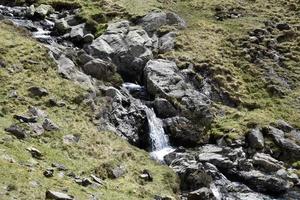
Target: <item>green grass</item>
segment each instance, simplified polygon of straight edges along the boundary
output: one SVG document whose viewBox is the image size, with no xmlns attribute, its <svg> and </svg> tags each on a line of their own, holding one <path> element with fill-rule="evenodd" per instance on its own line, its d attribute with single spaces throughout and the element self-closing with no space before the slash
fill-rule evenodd
<svg viewBox="0 0 300 200">
<path fill-rule="evenodd" d="M 60 191 L 67 188 L 69 194 L 73 195 L 78 199 L 89 199 L 91 194 L 103 199 L 153 199 L 154 195 L 174 196 L 178 189 L 177 176 L 166 166 L 160 165 L 150 159 L 148 153 L 130 145 L 126 141 L 121 139 L 113 133 L 99 132 L 90 121 L 91 112 L 89 107 L 83 103 L 78 104 L 73 100 L 77 97 L 86 93 L 87 89 L 67 80 L 62 79 L 57 73 L 55 65 L 49 57 L 46 49 L 32 39 L 27 36 L 26 31 L 18 30 L 10 25 L 0 22 L 0 36 L 1 42 L 0 47 L 1 55 L 0 60 L 7 64 L 4 68 L 0 68 L 0 80 L 2 84 L 0 91 L 0 164 L 1 168 L 0 195 L 0 199 L 44 199 L 46 190 L 50 189 Z M 35 138 L 31 137 L 24 140 L 19 140 L 6 133 L 3 129 L 16 122 L 13 118 L 14 114 L 25 114 L 29 106 L 35 106 L 45 111 L 51 120 L 60 126 L 60 131 L 50 132 Z M 104 187 L 96 188 L 79 186 L 73 179 L 66 176 L 62 177 L 57 176 L 59 172 L 55 170 L 55 176 L 51 178 L 43 177 L 43 171 L 50 167 L 52 163 L 60 163 L 65 165 L 69 170 L 82 177 L 87 177 L 91 174 L 95 174 L 100 168 L 105 172 L 104 166 L 115 167 L 119 165 L 124 165 L 127 171 L 124 177 L 114 180 L 106 179 Z M 27 89 L 32 86 L 41 86 L 47 89 L 51 95 L 41 98 L 33 98 L 29 96 Z M 63 136 L 68 134 L 76 134 L 81 136 L 79 143 L 70 145 L 64 144 L 62 140 Z M 25 148 L 34 147 L 40 150 L 44 156 L 43 160 L 35 160 Z M 139 179 L 139 175 L 143 169 L 148 169 L 153 175 L 153 182 L 144 182 Z M 51 96 L 66 103 L 66 107 L 48 107 L 47 102 Z M 8 98 L 7 94 L 12 90 L 16 90 L 19 98 Z M 7 192 L 5 188 L 10 184 L 14 190 Z M 10 157 L 14 159 L 15 163 L 11 163 L 4 157 Z M 32 186 L 32 180 L 40 185 L 36 188 Z M 104 106 L 99 103 L 98 107 Z"/>
</svg>

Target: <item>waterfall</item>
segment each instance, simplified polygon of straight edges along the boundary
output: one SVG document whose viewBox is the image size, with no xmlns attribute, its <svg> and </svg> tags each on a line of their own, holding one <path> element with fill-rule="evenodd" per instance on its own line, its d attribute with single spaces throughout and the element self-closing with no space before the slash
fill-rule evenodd
<svg viewBox="0 0 300 200">
<path fill-rule="evenodd" d="M 149 135 L 151 146 L 151 151 L 150 155 L 156 160 L 163 162 L 164 160 L 164 156 L 174 151 L 174 150 L 170 145 L 168 136 L 165 133 L 163 128 L 163 124 L 162 120 L 158 118 L 153 110 L 144 105 L 143 108 L 145 110 L 148 122 L 149 130 Z M 145 88 L 142 86 L 132 83 L 124 83 L 121 87 L 125 88 L 133 95 L 134 92 L 145 92 Z"/>
<path fill-rule="evenodd" d="M 147 107 L 146 106 L 145 111 L 147 116 L 149 128 L 149 135 L 151 143 L 151 151 L 152 149 L 151 155 L 153 158 L 159 161 L 163 162 L 164 156 L 174 151 L 174 149 L 170 146 L 168 137 L 165 133 L 163 128 L 163 124 L 161 120 L 162 119 L 157 118 L 155 112 L 151 109 Z"/>
</svg>

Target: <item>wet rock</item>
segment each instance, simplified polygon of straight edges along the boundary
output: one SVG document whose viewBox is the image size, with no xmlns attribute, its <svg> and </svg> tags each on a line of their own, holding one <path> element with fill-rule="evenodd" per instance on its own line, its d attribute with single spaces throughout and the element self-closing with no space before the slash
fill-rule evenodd
<svg viewBox="0 0 300 200">
<path fill-rule="evenodd" d="M 252 148 L 257 149 L 262 149 L 264 146 L 264 138 L 262 133 L 259 128 L 254 128 L 256 129 L 252 129 L 247 136 L 247 138 L 249 142 L 249 144 Z"/>
<path fill-rule="evenodd" d="M 108 169 L 108 177 L 112 179 L 116 179 L 121 177 L 122 176 L 126 174 L 126 169 L 122 166 L 118 166 L 120 167 L 116 167 L 112 169 Z"/>
<path fill-rule="evenodd" d="M 271 172 L 278 171 L 278 170 L 283 168 L 282 163 L 281 163 L 267 154 L 261 153 L 256 153 L 253 157 L 253 164 L 261 169 L 266 172 Z"/>
<path fill-rule="evenodd" d="M 83 69 L 85 73 L 91 75 L 91 76 L 100 80 L 108 80 L 114 76 L 116 72 L 116 66 L 113 64 L 100 59 L 95 59 L 87 63 L 83 66 Z"/>
<path fill-rule="evenodd" d="M 49 178 L 54 176 L 54 169 L 48 169 L 44 171 L 43 174 L 45 177 Z"/>
<path fill-rule="evenodd" d="M 54 12 L 54 8 L 53 10 L 52 6 L 44 4 L 42 4 L 36 8 L 35 11 L 35 16 L 36 16 L 40 18 L 44 18 L 51 13 Z"/>
<path fill-rule="evenodd" d="M 49 190 L 47 191 L 46 192 L 46 199 L 62 200 L 73 200 L 74 198 L 73 196 L 63 193 L 50 190 Z"/>
<path fill-rule="evenodd" d="M 40 87 L 32 86 L 34 87 L 30 87 L 28 90 L 31 94 L 31 95 L 39 97 L 47 96 L 49 93 L 47 90 L 47 89 Z"/>
<path fill-rule="evenodd" d="M 24 129 L 21 127 L 17 125 L 11 125 L 10 127 L 6 128 L 5 127 L 5 131 L 10 133 L 15 136 L 19 139 L 25 139 L 27 137 L 27 133 L 26 133 L 25 129 Z"/>
<path fill-rule="evenodd" d="M 162 98 L 156 98 L 154 102 L 154 108 L 156 115 L 160 118 L 167 118 L 176 116 L 177 112 L 175 107 L 167 100 Z"/>
<path fill-rule="evenodd" d="M 46 118 L 43 123 L 42 125 L 45 130 L 48 131 L 55 131 L 59 130 L 59 126 L 57 125 L 49 119 L 47 118 Z"/>
<path fill-rule="evenodd" d="M 162 53 L 163 53 L 173 50 L 175 46 L 176 33 L 175 32 L 171 32 L 169 33 L 168 33 L 163 36 L 159 39 L 159 52 Z"/>
<path fill-rule="evenodd" d="M 199 123 L 197 124 L 200 126 L 204 126 L 211 123 L 212 117 L 210 105 L 211 103 L 209 99 L 204 95 L 195 89 L 194 90 L 193 86 L 187 83 L 174 62 L 159 59 L 157 60 L 150 60 L 147 64 L 144 70 L 145 80 L 145 84 L 149 93 L 152 95 L 157 96 L 168 99 L 176 99 L 180 103 L 180 107 L 183 113 L 190 117 L 196 117 Z"/>
<path fill-rule="evenodd" d="M 216 200 L 216 199 L 213 194 L 211 190 L 208 188 L 204 187 L 202 188 L 201 188 L 197 190 L 190 192 L 187 197 L 187 200 Z"/>
<path fill-rule="evenodd" d="M 28 147 L 30 148 L 25 149 L 30 152 L 33 158 L 40 159 L 42 159 L 43 155 L 39 150 L 33 147 Z"/>
<path fill-rule="evenodd" d="M 164 124 L 164 128 L 167 134 L 168 134 L 172 141 L 178 145 L 186 146 L 189 147 L 194 146 L 198 144 L 205 143 L 207 142 L 209 138 L 200 133 L 203 131 L 200 127 L 199 129 L 193 126 L 195 125 L 191 122 L 191 121 L 184 117 L 174 117 L 172 118 L 168 118 L 164 120 L 163 119 Z"/>
<path fill-rule="evenodd" d="M 143 171 L 140 175 L 139 177 L 142 179 L 146 181 L 152 182 L 153 180 L 153 178 L 150 172 L 148 171 L 150 170 L 143 170 Z"/>
</svg>

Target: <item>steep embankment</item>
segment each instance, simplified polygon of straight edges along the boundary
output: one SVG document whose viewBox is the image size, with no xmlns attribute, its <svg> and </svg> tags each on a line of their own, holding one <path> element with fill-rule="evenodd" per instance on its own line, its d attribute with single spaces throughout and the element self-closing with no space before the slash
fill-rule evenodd
<svg viewBox="0 0 300 200">
<path fill-rule="evenodd" d="M 7 22 L 0 22 L 1 53 L 0 58 L 1 63 L 0 72 L 1 87 L 0 92 L 0 150 L 1 154 L 0 161 L 1 168 L 0 199 L 44 199 L 46 190 L 63 191 L 80 199 L 98 199 L 151 199 L 156 195 L 173 196 L 177 189 L 176 177 L 169 167 L 159 165 L 152 161 L 146 153 L 130 145 L 125 141 L 110 133 L 98 131 L 90 121 L 91 109 L 88 102 L 82 102 L 82 96 L 87 95 L 87 89 L 60 77 L 57 72 L 57 67 L 48 54 L 47 50 L 36 41 L 30 38 L 26 30 L 15 28 Z M 39 114 L 38 123 L 24 124 L 20 123 L 15 115 L 27 116 L 36 115 L 36 109 L 40 109 L 54 125 L 58 126 L 59 130 L 50 126 L 44 125 L 49 131 L 40 126 L 44 123 L 44 116 Z M 10 127 L 13 123 L 23 129 L 13 133 L 18 135 L 20 139 L 15 138 L 3 130 Z M 28 90 L 33 87 L 46 89 L 41 97 L 35 96 Z M 150 182 L 142 179 L 140 175 L 146 168 L 154 179 Z M 97 184 L 90 176 L 92 174 L 104 180 L 102 185 Z M 92 186 L 86 187 L 81 185 L 85 177 L 91 181 Z M 29 150 L 33 147 L 40 151 L 41 156 Z M 115 180 L 114 173 L 121 173 L 122 177 Z M 64 167 L 55 166 L 56 162 Z M 30 115 L 29 107 L 33 107 Z M 102 107 L 101 103 L 97 107 Z"/>
</svg>

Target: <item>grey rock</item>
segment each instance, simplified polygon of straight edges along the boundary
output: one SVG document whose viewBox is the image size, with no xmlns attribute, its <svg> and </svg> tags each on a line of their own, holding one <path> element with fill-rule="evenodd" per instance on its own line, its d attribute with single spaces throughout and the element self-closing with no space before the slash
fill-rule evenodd
<svg viewBox="0 0 300 200">
<path fill-rule="evenodd" d="M 152 182 L 153 180 L 153 178 L 149 170 L 143 170 L 143 171 L 140 175 L 139 177 L 144 180 L 147 181 Z"/>
<path fill-rule="evenodd" d="M 189 193 L 188 192 L 187 200 L 216 200 L 216 199 L 213 194 L 211 190 L 208 188 L 205 187 L 201 188 L 197 190 L 193 191 Z"/>
<path fill-rule="evenodd" d="M 83 39 L 85 43 L 92 43 L 94 39 L 94 35 L 90 33 L 85 35 L 84 35 Z"/>
<path fill-rule="evenodd" d="M 200 155 L 199 153 L 198 160 L 201 162 L 208 162 L 215 165 L 216 166 L 220 168 L 226 169 L 230 169 L 235 166 L 234 165 L 232 161 L 227 158 L 222 156 L 222 155 L 214 153 L 201 153 Z"/>
<path fill-rule="evenodd" d="M 94 175 L 91 175 L 92 180 L 101 185 L 105 184 L 103 183 L 105 182 L 98 177 Z"/>
<path fill-rule="evenodd" d="M 54 169 L 48 169 L 44 171 L 43 174 L 45 177 L 49 178 L 54 176 Z"/>
<path fill-rule="evenodd" d="M 147 64 L 144 70 L 145 80 L 145 84 L 149 93 L 155 96 L 159 96 L 168 99 L 176 99 L 181 105 L 180 107 L 187 115 L 196 117 L 199 122 L 199 125 L 204 125 L 210 124 L 212 119 L 211 108 L 211 101 L 204 95 L 198 91 L 191 85 L 187 83 L 174 62 L 159 59 L 157 60 L 150 60 Z"/>
<path fill-rule="evenodd" d="M 156 31 L 162 26 L 166 25 L 167 23 L 167 14 L 165 12 L 157 11 L 156 12 L 152 12 L 143 17 L 140 21 L 140 25 L 148 32 L 152 32 Z"/>
<path fill-rule="evenodd" d="M 126 174 L 126 169 L 122 166 L 118 166 L 120 167 L 116 167 L 112 169 L 108 169 L 108 177 L 112 179 L 116 179 L 121 177 L 122 176 Z"/>
<path fill-rule="evenodd" d="M 58 32 L 56 33 L 63 34 L 70 32 L 72 29 L 68 24 L 66 20 L 64 19 L 60 19 L 61 20 L 57 20 L 55 23 L 55 30 Z"/>
<path fill-rule="evenodd" d="M 241 178 L 255 190 L 259 192 L 267 192 L 275 194 L 281 193 L 286 191 L 293 185 L 291 185 L 284 179 L 274 176 L 265 174 L 259 171 L 253 170 L 251 171 L 245 172 L 243 171 L 239 173 Z"/>
<path fill-rule="evenodd" d="M 256 166 L 260 167 L 263 171 L 270 172 L 274 172 L 279 170 L 283 168 L 282 164 L 278 161 L 275 159 L 271 157 L 267 154 L 261 153 L 256 153 L 253 157 L 253 164 Z"/>
<path fill-rule="evenodd" d="M 41 118 L 47 117 L 47 114 L 43 111 L 36 107 L 29 107 L 28 112 L 29 114 L 36 117 Z"/>
<path fill-rule="evenodd" d="M 154 102 L 154 108 L 156 115 L 160 118 L 167 118 L 176 116 L 177 112 L 176 108 L 167 100 L 162 98 L 156 98 Z"/>
<path fill-rule="evenodd" d="M 42 159 L 43 155 L 39 150 L 33 147 L 30 147 L 25 149 L 30 152 L 33 158 L 40 159 Z"/>
<path fill-rule="evenodd" d="M 68 170 L 65 165 L 58 163 L 53 163 L 50 165 L 60 171 L 67 171 Z"/>
<path fill-rule="evenodd" d="M 262 133 L 259 128 L 254 128 L 256 129 L 252 129 L 247 136 L 247 138 L 251 147 L 257 149 L 262 149 L 264 146 L 264 138 Z"/>
<path fill-rule="evenodd" d="M 285 132 L 291 132 L 294 128 L 289 124 L 287 122 L 283 120 L 279 120 L 275 123 L 275 127 Z"/>
<path fill-rule="evenodd" d="M 37 121 L 37 117 L 33 116 L 33 117 L 22 115 L 14 115 L 13 118 L 21 122 L 26 123 L 36 123 Z"/>
<path fill-rule="evenodd" d="M 79 135 L 75 135 L 70 134 L 63 136 L 63 143 L 66 144 L 74 144 L 79 142 L 80 138 L 80 137 Z"/>
<path fill-rule="evenodd" d="M 76 183 L 85 187 L 86 187 L 93 184 L 93 183 L 90 179 L 86 178 L 82 178 L 84 179 L 76 179 L 75 181 Z"/>
<path fill-rule="evenodd" d="M 172 32 L 168 33 L 164 35 L 160 38 L 159 39 L 159 52 L 162 53 L 163 53 L 173 50 L 175 46 L 176 33 L 175 32 Z"/>
<path fill-rule="evenodd" d="M 80 25 L 73 26 L 70 33 L 70 38 L 75 42 L 81 42 L 83 40 L 85 33 L 85 29 L 84 31 L 85 25 L 86 24 L 78 24 Z"/>
<path fill-rule="evenodd" d="M 73 196 L 63 193 L 50 190 L 49 190 L 47 191 L 46 192 L 46 199 L 62 200 L 73 200 L 74 198 Z"/>
<path fill-rule="evenodd" d="M 94 58 L 88 54 L 84 51 L 79 51 L 77 55 L 78 56 L 78 60 L 81 65 L 83 65 L 93 60 Z"/>
<path fill-rule="evenodd" d="M 33 96 L 44 97 L 42 96 L 46 96 L 50 93 L 47 91 L 47 89 L 40 87 L 32 86 L 34 87 L 30 87 L 28 90 Z"/>
<path fill-rule="evenodd" d="M 288 24 L 283 22 L 282 23 L 278 23 L 276 26 L 276 28 L 282 31 L 285 30 L 290 30 L 291 28 L 292 27 Z"/>
<path fill-rule="evenodd" d="M 185 29 L 187 26 L 187 24 L 185 20 L 175 13 L 173 12 L 167 12 L 166 14 L 167 20 L 167 24 L 170 25 L 174 25 L 179 29 Z"/>
<path fill-rule="evenodd" d="M 52 6 L 44 4 L 42 4 L 38 6 L 35 10 L 35 15 L 38 15 L 38 17 L 44 18 L 51 13 L 54 12 L 54 8 L 53 10 Z"/>
<path fill-rule="evenodd" d="M 58 125 L 57 125 L 49 119 L 47 118 L 46 118 L 43 123 L 42 125 L 45 130 L 48 131 L 56 131 L 60 129 Z"/>
<path fill-rule="evenodd" d="M 10 133 L 15 136 L 19 139 L 25 139 L 27 136 L 26 130 L 25 130 L 21 127 L 17 125 L 11 125 L 10 127 L 6 128 L 5 127 L 5 131 Z"/>
<path fill-rule="evenodd" d="M 116 66 L 113 64 L 100 59 L 95 59 L 85 64 L 83 67 L 84 72 L 89 75 L 100 80 L 110 80 L 108 79 L 115 75 L 116 71 Z"/>
</svg>

